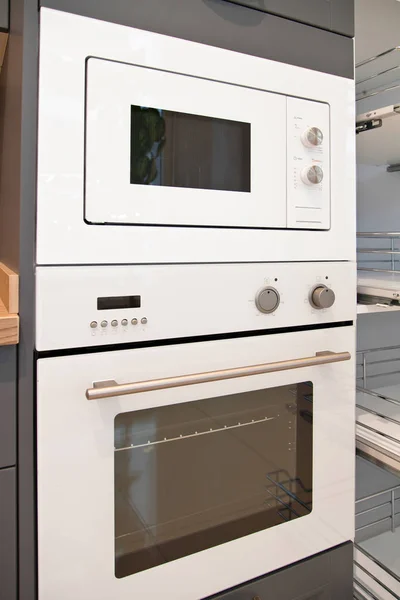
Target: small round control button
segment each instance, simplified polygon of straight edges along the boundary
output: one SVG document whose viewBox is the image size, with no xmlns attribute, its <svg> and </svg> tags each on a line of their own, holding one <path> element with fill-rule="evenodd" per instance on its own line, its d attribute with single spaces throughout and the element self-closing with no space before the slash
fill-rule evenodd
<svg viewBox="0 0 400 600">
<path fill-rule="evenodd" d="M 301 172 L 301 178 L 303 182 L 307 185 L 316 185 L 322 182 L 324 175 L 323 171 L 321 167 L 317 165 L 313 165 L 304 168 Z"/>
<path fill-rule="evenodd" d="M 128 320 L 126 319 L 122 319 L 121 321 L 121 325 L 123 326 L 127 326 L 128 324 Z"/>
<path fill-rule="evenodd" d="M 310 302 L 313 307 L 319 309 L 323 309 L 330 308 L 334 304 L 335 300 L 335 294 L 333 290 L 324 285 L 318 285 L 312 290 L 310 298 Z"/>
<path fill-rule="evenodd" d="M 137 318 L 133 318 L 131 321 L 132 326 L 133 325 L 137 325 L 138 324 L 138 320 Z"/>
<path fill-rule="evenodd" d="M 141 323 L 143 324 L 147 324 L 148 320 L 146 317 L 142 317 L 141 319 Z"/>
<path fill-rule="evenodd" d="M 304 146 L 309 147 L 313 147 L 320 146 L 323 141 L 323 133 L 319 128 L 315 127 L 310 127 L 303 132 L 301 136 L 301 140 Z"/>
<path fill-rule="evenodd" d="M 93 321 L 90 323 L 90 327 L 93 329 L 97 328 L 98 324 L 97 321 Z"/>
<path fill-rule="evenodd" d="M 104 328 L 108 326 L 108 322 L 107 320 L 103 320 L 101 323 L 101 327 Z"/>
<path fill-rule="evenodd" d="M 117 327 L 118 325 L 118 321 L 114 319 L 114 320 L 111 321 L 112 328 L 113 327 Z"/>
<path fill-rule="evenodd" d="M 275 288 L 267 287 L 262 289 L 257 293 L 255 301 L 257 307 L 260 312 L 267 313 L 271 313 L 275 311 L 278 307 L 280 302 L 280 298 L 279 293 Z"/>
</svg>

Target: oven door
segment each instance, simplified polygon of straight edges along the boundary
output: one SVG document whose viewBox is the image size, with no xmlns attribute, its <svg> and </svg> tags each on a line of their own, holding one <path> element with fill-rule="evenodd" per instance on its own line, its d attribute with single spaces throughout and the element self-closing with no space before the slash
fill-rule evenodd
<svg viewBox="0 0 400 600">
<path fill-rule="evenodd" d="M 38 363 L 38 519 L 40 600 L 59 598 L 86 598 L 126 600 L 133 598 L 198 600 L 353 538 L 354 488 L 354 378 L 353 365 L 354 327 L 340 327 L 332 329 L 253 337 L 40 359 Z"/>
</svg>

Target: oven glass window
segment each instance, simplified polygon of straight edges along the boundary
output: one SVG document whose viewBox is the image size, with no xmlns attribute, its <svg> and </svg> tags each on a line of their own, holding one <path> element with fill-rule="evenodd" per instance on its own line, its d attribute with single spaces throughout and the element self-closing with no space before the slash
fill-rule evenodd
<svg viewBox="0 0 400 600">
<path fill-rule="evenodd" d="M 115 576 L 121 578 L 194 553 L 307 515 L 312 509 L 313 386 L 310 381 L 297 384 L 119 414 L 115 420 Z"/>
<path fill-rule="evenodd" d="M 246 123 L 178 112 L 133 105 L 131 109 L 131 135 L 130 178 L 131 184 L 136 184 L 233 191 L 250 192 L 250 124 Z"/>
</svg>

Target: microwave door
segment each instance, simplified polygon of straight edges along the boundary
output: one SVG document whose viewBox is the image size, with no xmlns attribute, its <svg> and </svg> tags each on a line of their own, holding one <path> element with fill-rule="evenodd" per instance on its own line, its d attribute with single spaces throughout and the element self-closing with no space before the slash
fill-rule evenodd
<svg viewBox="0 0 400 600">
<path fill-rule="evenodd" d="M 92 58 L 87 63 L 85 182 L 85 218 L 88 223 L 233 227 L 286 227 L 286 97 L 236 85 Z"/>
</svg>

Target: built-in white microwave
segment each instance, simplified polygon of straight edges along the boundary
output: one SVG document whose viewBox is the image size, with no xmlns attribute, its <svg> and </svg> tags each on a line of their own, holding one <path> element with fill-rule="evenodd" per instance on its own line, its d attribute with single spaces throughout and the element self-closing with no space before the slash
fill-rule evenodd
<svg viewBox="0 0 400 600">
<path fill-rule="evenodd" d="M 107 60 L 89 58 L 86 68 L 85 220 L 93 224 L 164 225 L 270 228 L 330 229 L 330 110 L 328 104 L 290 97 L 257 89 Z"/>
<path fill-rule="evenodd" d="M 351 200 L 354 192 L 354 83 L 347 79 L 170 37 L 45 9 L 42 13 L 40 66 L 38 176 L 38 264 L 162 262 L 224 262 L 269 260 L 352 260 L 354 256 L 354 209 Z"/>
</svg>

